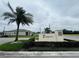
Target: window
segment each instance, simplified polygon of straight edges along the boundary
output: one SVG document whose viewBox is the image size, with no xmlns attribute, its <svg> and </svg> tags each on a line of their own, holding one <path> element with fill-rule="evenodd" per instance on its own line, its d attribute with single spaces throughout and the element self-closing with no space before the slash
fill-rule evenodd
<svg viewBox="0 0 79 59">
<path fill-rule="evenodd" d="M 26 36 L 28 36 L 28 32 L 26 32 Z"/>
<path fill-rule="evenodd" d="M 16 32 L 13 33 L 16 34 Z"/>
</svg>

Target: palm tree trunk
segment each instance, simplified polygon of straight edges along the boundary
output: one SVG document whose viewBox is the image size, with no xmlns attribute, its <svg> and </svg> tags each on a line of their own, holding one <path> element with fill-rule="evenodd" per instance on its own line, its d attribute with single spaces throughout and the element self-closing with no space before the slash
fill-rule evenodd
<svg viewBox="0 0 79 59">
<path fill-rule="evenodd" d="M 18 41 L 19 29 L 19 23 L 17 26 L 17 31 L 15 41 Z"/>
</svg>

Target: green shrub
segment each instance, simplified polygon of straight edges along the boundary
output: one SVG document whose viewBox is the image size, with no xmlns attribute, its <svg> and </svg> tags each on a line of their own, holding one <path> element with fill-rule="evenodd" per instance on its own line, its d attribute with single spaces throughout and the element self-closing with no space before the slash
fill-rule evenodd
<svg viewBox="0 0 79 59">
<path fill-rule="evenodd" d="M 29 40 L 29 42 L 34 42 L 35 41 L 35 37 L 31 37 Z"/>
</svg>

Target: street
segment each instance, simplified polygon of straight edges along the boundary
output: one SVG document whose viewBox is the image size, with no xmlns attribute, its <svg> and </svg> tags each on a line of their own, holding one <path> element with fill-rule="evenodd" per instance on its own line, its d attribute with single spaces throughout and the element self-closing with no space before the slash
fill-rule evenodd
<svg viewBox="0 0 79 59">
<path fill-rule="evenodd" d="M 75 35 L 64 35 L 64 38 L 67 39 L 79 41 L 79 36 Z"/>
<path fill-rule="evenodd" d="M 0 38 L 0 44 L 2 44 L 13 41 L 16 39 L 14 38 Z M 30 38 L 19 38 L 19 40 L 28 40 Z"/>
<path fill-rule="evenodd" d="M 15 51 L 17 52 L 13 51 L 14 52 L 6 51 L 0 51 L 0 58 L 27 58 L 40 57 L 38 58 L 44 57 L 48 58 L 49 57 L 57 57 L 55 58 L 60 57 L 62 57 L 60 58 L 65 57 L 79 57 L 79 51 Z"/>
</svg>

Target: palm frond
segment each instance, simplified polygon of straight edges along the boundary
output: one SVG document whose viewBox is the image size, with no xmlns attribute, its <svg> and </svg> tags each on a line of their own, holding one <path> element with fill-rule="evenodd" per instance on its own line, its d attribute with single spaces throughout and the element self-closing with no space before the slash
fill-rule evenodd
<svg viewBox="0 0 79 59">
<path fill-rule="evenodd" d="M 15 22 L 15 19 L 9 19 L 11 20 L 7 23 L 9 24 Z"/>
<path fill-rule="evenodd" d="M 25 13 L 25 9 L 24 11 L 22 7 L 16 7 L 16 10 L 17 14 L 23 15 Z"/>
<path fill-rule="evenodd" d="M 8 1 L 8 6 L 13 13 L 15 14 L 15 13 L 9 2 Z"/>
<path fill-rule="evenodd" d="M 5 20 L 11 17 L 5 16 L 4 19 Z"/>
<path fill-rule="evenodd" d="M 19 21 L 23 24 L 21 25 L 23 25 L 27 24 L 28 26 L 30 26 L 28 25 L 33 23 L 32 17 L 28 17 L 24 16 L 23 15 L 22 20 Z"/>
<path fill-rule="evenodd" d="M 9 12 L 5 12 L 2 16 L 4 16 L 4 19 L 11 18 L 9 17 L 14 18 L 15 18 L 15 14 L 14 16 L 13 14 Z"/>
<path fill-rule="evenodd" d="M 33 15 L 29 13 L 28 13 L 24 15 L 29 16 L 33 17 Z"/>
<path fill-rule="evenodd" d="M 32 24 L 33 22 L 32 18 L 31 17 L 27 17 L 27 22 Z"/>
</svg>

